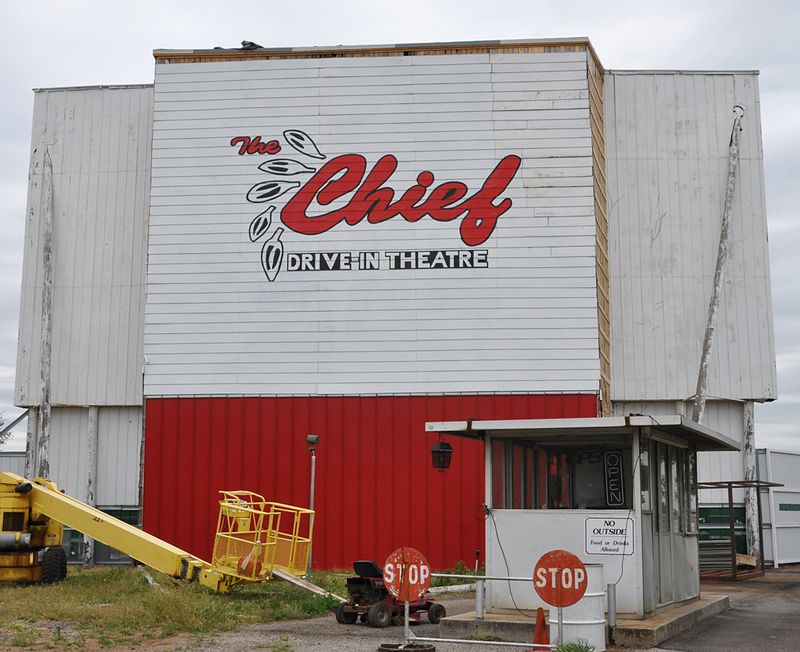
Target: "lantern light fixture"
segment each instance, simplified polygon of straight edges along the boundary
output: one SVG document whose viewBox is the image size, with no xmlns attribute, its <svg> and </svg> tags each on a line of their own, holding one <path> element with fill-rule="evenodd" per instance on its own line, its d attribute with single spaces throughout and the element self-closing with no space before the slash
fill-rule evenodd
<svg viewBox="0 0 800 652">
<path fill-rule="evenodd" d="M 450 466 L 453 449 L 449 443 L 441 441 L 441 433 L 440 438 L 431 448 L 432 464 L 434 469 L 441 471 L 447 470 Z"/>
</svg>

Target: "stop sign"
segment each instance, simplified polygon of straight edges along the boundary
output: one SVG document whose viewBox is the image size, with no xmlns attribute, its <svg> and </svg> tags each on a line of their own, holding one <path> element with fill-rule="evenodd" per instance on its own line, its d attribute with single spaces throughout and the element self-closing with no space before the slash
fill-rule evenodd
<svg viewBox="0 0 800 652">
<path fill-rule="evenodd" d="M 583 596 L 588 584 L 586 568 L 577 556 L 565 550 L 555 550 L 546 553 L 539 559 L 535 567 L 533 576 L 534 586 L 537 593 L 547 604 L 557 607 L 568 607 L 578 602 Z"/>
<path fill-rule="evenodd" d="M 401 547 L 390 554 L 385 561 L 383 569 L 383 580 L 388 591 L 399 600 L 411 602 L 415 601 L 424 595 L 430 585 L 430 567 L 425 557 L 416 549 L 409 547 Z"/>
</svg>

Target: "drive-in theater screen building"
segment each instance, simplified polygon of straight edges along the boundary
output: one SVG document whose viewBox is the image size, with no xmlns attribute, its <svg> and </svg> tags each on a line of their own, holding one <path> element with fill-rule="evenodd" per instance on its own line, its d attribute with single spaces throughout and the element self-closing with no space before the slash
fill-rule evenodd
<svg viewBox="0 0 800 652">
<path fill-rule="evenodd" d="M 472 419 L 551 418 L 637 413 L 685 413 L 695 387 L 718 245 L 734 104 L 745 110 L 727 271 L 710 371 L 705 424 L 741 442 L 747 406 L 776 397 L 757 81 L 756 72 L 605 72 L 586 38 L 570 40 L 299 49 L 157 50 L 154 85 L 39 90 L 35 94 L 16 403 L 30 409 L 31 469 L 35 469 L 41 423 L 42 342 L 49 339 L 50 475 L 69 492 L 114 513 L 143 511 L 144 528 L 201 556 L 209 557 L 219 489 L 249 489 L 281 502 L 308 504 L 310 471 L 306 434 L 318 434 L 314 567 L 347 567 L 356 558 L 382 558 L 398 545 L 415 545 L 439 568 L 470 560 L 484 547 L 484 468 L 480 443 L 449 437 L 455 453 L 448 472 L 433 471 L 425 423 Z M 548 487 L 569 488 L 571 456 L 552 454 L 520 458 L 509 444 L 505 462 L 518 470 L 503 500 L 507 508 L 577 508 L 569 494 L 547 498 Z M 730 453 L 699 462 L 726 479 L 742 479 L 742 455 Z M 52 308 L 41 305 L 46 266 L 52 276 Z M 41 253 L 51 229 L 52 258 Z"/>
</svg>

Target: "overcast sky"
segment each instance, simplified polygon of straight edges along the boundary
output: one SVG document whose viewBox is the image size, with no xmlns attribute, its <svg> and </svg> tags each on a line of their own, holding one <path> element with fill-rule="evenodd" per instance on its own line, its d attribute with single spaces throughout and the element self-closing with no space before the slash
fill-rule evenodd
<svg viewBox="0 0 800 652">
<path fill-rule="evenodd" d="M 179 2 L 140 0 L 134 2 L 37 0 L 32 2 L 4 2 L 0 14 L 0 49 L 2 92 L 0 103 L 0 412 L 8 420 L 21 412 L 12 406 L 33 94 L 31 88 L 107 84 L 153 83 L 153 49 L 237 47 L 242 40 L 253 40 L 266 47 L 589 36 L 605 68 L 630 69 L 760 69 L 760 82 L 778 373 L 778 402 L 757 407 L 757 445 L 800 451 L 800 232 L 796 222 L 800 200 L 800 32 L 800 3 L 789 1 L 672 1 L 667 3 L 625 2 L 438 0 L 385 2 L 378 0 L 302 0 L 294 2 L 192 1 Z"/>
</svg>

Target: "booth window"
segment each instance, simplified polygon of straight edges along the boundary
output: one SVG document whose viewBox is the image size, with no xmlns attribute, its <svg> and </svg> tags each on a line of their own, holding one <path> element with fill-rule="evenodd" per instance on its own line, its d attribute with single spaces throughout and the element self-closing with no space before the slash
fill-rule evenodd
<svg viewBox="0 0 800 652">
<path fill-rule="evenodd" d="M 623 447 L 623 441 L 616 445 L 554 445 L 495 439 L 492 443 L 492 498 L 494 507 L 503 509 L 630 509 L 632 505 L 632 483 L 631 450 Z"/>
<path fill-rule="evenodd" d="M 682 532 L 681 523 L 682 487 L 682 482 L 683 472 L 682 466 L 678 464 L 678 458 L 681 451 L 673 447 L 669 447 L 670 475 L 673 481 L 670 483 L 671 499 L 670 503 L 671 507 L 672 527 L 671 532 Z"/>
<path fill-rule="evenodd" d="M 493 441 L 492 446 L 492 475 L 493 479 L 492 496 L 493 505 L 517 509 L 533 509 L 536 504 L 536 452 L 533 447 L 499 441 Z"/>
<path fill-rule="evenodd" d="M 687 534 L 694 534 L 698 532 L 697 513 L 696 465 L 696 452 L 691 450 L 681 450 L 681 464 L 683 471 L 683 478 L 682 486 L 684 497 L 682 504 L 683 518 L 684 525 L 682 531 Z"/>
<path fill-rule="evenodd" d="M 656 525 L 657 532 L 690 535 L 696 535 L 698 531 L 696 460 L 696 451 L 653 441 L 651 451 L 655 451 L 656 468 L 650 473 L 655 492 L 657 516 Z"/>
<path fill-rule="evenodd" d="M 657 465 L 657 484 L 656 491 L 658 499 L 657 503 L 658 525 L 658 532 L 665 533 L 670 531 L 669 527 L 670 523 L 668 512 L 669 494 L 669 485 L 667 455 L 668 457 L 667 448 L 664 444 L 656 443 Z"/>
</svg>

